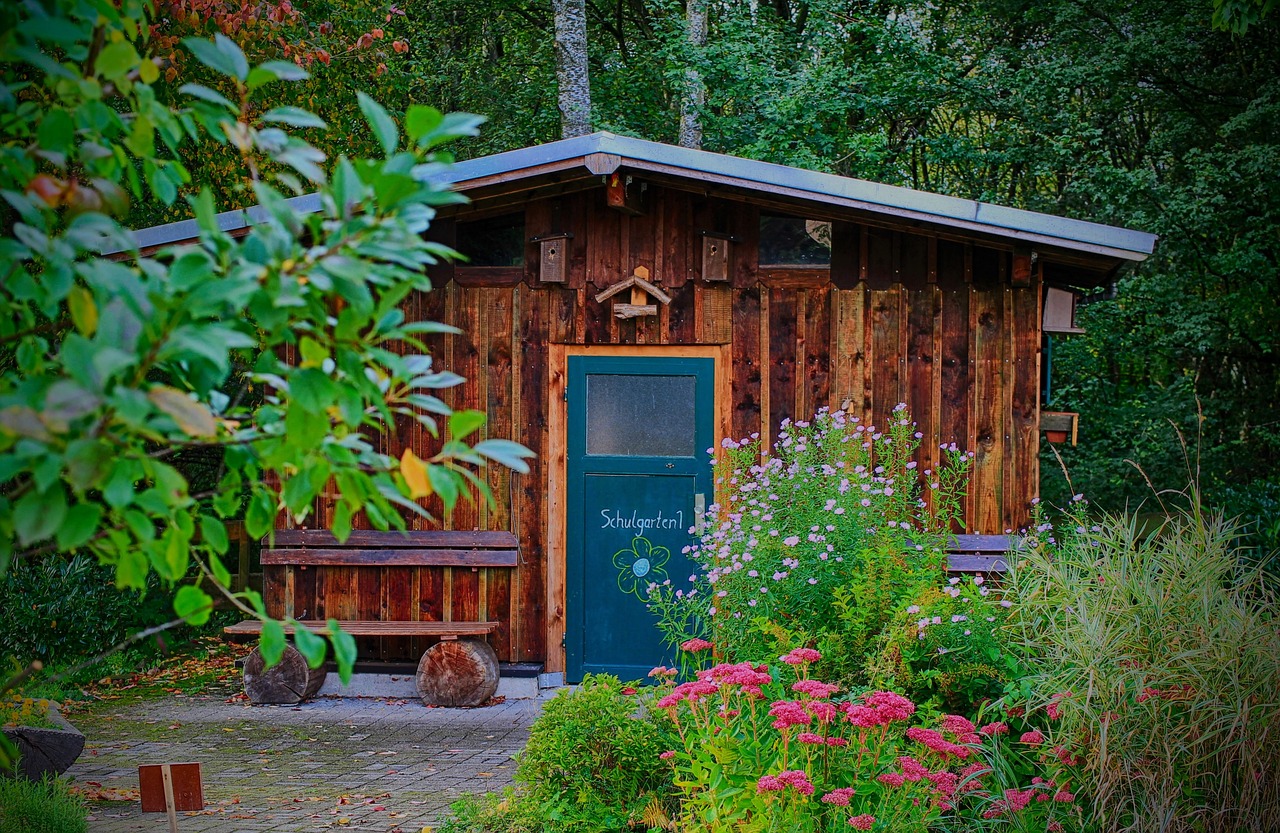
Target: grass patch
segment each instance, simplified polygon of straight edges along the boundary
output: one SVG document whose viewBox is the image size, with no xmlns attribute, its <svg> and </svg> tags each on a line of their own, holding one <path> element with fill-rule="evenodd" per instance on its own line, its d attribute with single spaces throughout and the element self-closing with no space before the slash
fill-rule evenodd
<svg viewBox="0 0 1280 833">
<path fill-rule="evenodd" d="M 0 778 L 0 833 L 87 833 L 87 809 L 82 800 L 70 792 L 67 784 L 60 779 L 50 778 L 35 782 L 20 778 Z"/>
</svg>

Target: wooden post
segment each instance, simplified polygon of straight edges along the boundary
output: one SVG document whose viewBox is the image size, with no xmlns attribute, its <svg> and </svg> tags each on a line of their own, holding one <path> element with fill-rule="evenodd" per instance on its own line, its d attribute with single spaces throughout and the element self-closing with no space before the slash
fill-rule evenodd
<svg viewBox="0 0 1280 833">
<path fill-rule="evenodd" d="M 176 806 L 173 784 L 171 766 L 168 764 L 163 764 L 161 768 L 166 809 L 170 833 L 178 833 L 177 825 Z"/>
</svg>

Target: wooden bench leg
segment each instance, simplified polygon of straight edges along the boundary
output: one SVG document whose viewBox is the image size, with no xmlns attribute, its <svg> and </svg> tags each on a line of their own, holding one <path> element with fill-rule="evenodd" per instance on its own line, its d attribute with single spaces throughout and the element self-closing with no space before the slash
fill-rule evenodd
<svg viewBox="0 0 1280 833">
<path fill-rule="evenodd" d="M 313 669 L 309 668 L 305 659 L 293 645 L 287 645 L 279 663 L 267 669 L 258 648 L 254 648 L 244 664 L 244 689 L 251 702 L 258 704 L 296 704 L 315 695 L 323 684 L 326 674 L 324 667 Z"/>
<path fill-rule="evenodd" d="M 463 638 L 454 640 L 443 640 L 428 648 L 420 660 L 416 681 L 417 687 L 423 702 L 429 705 L 452 706 L 478 706 L 490 699 L 496 691 L 499 677 L 497 657 L 493 648 L 482 639 Z"/>
</svg>

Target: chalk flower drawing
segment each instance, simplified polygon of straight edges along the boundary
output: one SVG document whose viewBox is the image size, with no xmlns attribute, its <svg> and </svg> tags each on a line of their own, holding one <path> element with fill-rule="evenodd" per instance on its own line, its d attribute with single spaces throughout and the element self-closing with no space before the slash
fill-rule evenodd
<svg viewBox="0 0 1280 833">
<path fill-rule="evenodd" d="M 638 536 L 631 540 L 629 548 L 620 550 L 613 555 L 613 564 L 619 571 L 618 587 L 623 593 L 643 598 L 637 590 L 647 588 L 650 583 L 661 583 L 668 578 L 664 568 L 670 558 L 669 548 L 654 545 L 646 538 Z"/>
</svg>

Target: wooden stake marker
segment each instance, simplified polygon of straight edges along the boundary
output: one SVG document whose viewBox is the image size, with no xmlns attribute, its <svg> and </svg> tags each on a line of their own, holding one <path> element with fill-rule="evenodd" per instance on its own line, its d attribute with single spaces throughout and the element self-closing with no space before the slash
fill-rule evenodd
<svg viewBox="0 0 1280 833">
<path fill-rule="evenodd" d="M 179 764 L 143 765 L 138 766 L 142 812 L 163 812 L 168 814 L 170 833 L 177 833 L 177 813 L 204 810 L 204 804 L 199 763 L 178 763 Z"/>
</svg>

